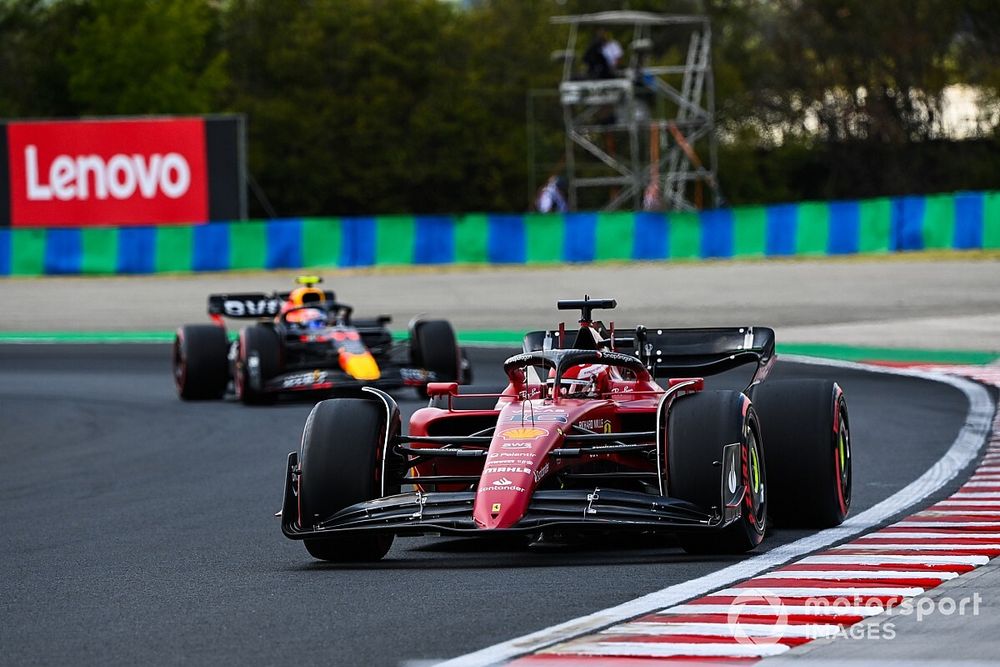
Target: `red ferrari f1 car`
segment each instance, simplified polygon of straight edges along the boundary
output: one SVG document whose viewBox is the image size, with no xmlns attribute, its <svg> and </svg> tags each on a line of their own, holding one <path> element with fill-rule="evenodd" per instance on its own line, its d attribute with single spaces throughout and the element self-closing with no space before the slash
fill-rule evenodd
<svg viewBox="0 0 1000 667">
<path fill-rule="evenodd" d="M 386 326 L 392 318 L 384 314 L 373 319 L 352 318 L 353 307 L 337 301 L 334 292 L 315 287 L 322 279 L 315 276 L 299 276 L 300 287 L 286 293 L 212 294 L 208 300 L 208 312 L 214 323 L 183 325 L 176 333 L 173 349 L 174 379 L 181 399 L 219 399 L 230 389 L 245 403 L 263 403 L 282 395 L 339 391 L 371 386 L 389 389 L 411 385 L 425 397 L 427 384 L 433 381 L 470 381 L 470 368 L 459 348 L 451 325 L 445 320 L 414 319 L 409 325 L 410 339 L 397 344 Z M 223 317 L 256 320 L 252 325 L 241 328 L 237 339 L 230 344 Z"/>
<path fill-rule="evenodd" d="M 833 526 L 845 520 L 851 502 L 851 441 L 846 400 L 839 386 L 830 380 L 765 380 L 775 363 L 774 330 L 763 327 L 676 329 L 638 327 L 622 331 L 592 320 L 592 310 L 616 307 L 613 299 L 559 301 L 559 309 L 580 309 L 579 330 L 532 331 L 524 337 L 524 352 L 504 361 L 509 386 L 498 396 L 460 394 L 456 383 L 429 384 L 430 405 L 415 412 L 404 435 L 397 404 L 383 392 L 367 387 L 357 396 L 318 402 L 306 421 L 299 451 L 288 454 L 282 514 L 282 532 L 291 539 L 301 539 L 312 556 L 329 561 L 370 561 L 383 557 L 397 534 L 489 535 L 503 532 L 556 537 L 571 533 L 625 531 L 672 533 L 687 551 L 732 553 L 751 550 L 764 538 L 770 518 L 789 526 Z M 705 389 L 705 377 L 753 364 L 751 380 L 743 391 Z"/>
</svg>

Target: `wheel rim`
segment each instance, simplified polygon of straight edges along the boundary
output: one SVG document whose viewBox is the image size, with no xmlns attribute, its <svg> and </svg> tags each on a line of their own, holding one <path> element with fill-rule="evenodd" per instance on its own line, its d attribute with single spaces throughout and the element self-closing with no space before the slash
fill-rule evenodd
<svg viewBox="0 0 1000 667">
<path fill-rule="evenodd" d="M 175 340 L 173 354 L 173 364 L 175 384 L 179 389 L 183 389 L 186 375 L 186 364 L 180 340 Z"/>
<path fill-rule="evenodd" d="M 759 445 L 755 430 L 751 426 L 747 433 L 748 462 L 747 475 L 747 489 L 750 500 L 750 511 L 753 524 L 757 531 L 763 531 L 766 508 L 766 475 L 761 463 L 762 459 L 759 449 Z"/>
<path fill-rule="evenodd" d="M 851 449 L 850 434 L 844 410 L 838 409 L 838 430 L 835 436 L 835 461 L 838 484 L 838 498 L 840 502 L 842 511 L 846 512 L 849 506 L 851 497 L 851 475 L 852 471 L 851 460 Z"/>
</svg>

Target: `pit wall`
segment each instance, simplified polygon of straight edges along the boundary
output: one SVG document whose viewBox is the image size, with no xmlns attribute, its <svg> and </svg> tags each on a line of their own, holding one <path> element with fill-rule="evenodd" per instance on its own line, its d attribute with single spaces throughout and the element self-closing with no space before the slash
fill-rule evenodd
<svg viewBox="0 0 1000 667">
<path fill-rule="evenodd" d="M 284 219 L 141 227 L 27 228 L 0 229 L 0 276 L 135 274 L 318 267 L 355 267 L 448 264 L 547 264 L 621 260 L 672 260 L 885 254 L 903 251 L 1000 249 L 1000 191 L 990 191 L 708 210 L 694 213 L 656 212 L 537 214 L 469 214 L 450 216 L 396 216 Z"/>
</svg>

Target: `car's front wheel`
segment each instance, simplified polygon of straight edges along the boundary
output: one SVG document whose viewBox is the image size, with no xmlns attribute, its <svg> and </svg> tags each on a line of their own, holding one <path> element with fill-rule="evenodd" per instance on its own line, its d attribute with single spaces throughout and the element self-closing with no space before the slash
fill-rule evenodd
<svg viewBox="0 0 1000 667">
<path fill-rule="evenodd" d="M 388 427 L 383 407 L 375 401 L 366 399 L 340 398 L 318 402 L 307 419 L 303 433 L 299 461 L 298 491 L 300 526 L 308 530 L 348 506 L 381 496 L 380 453 Z M 309 538 L 304 540 L 307 551 L 317 559 L 334 562 L 359 562 L 379 560 L 387 553 L 393 541 L 393 534 L 360 533 Z"/>
<path fill-rule="evenodd" d="M 757 415 L 742 393 L 733 391 L 707 391 L 676 399 L 669 412 L 667 430 L 668 455 L 667 470 L 669 496 L 695 503 L 706 510 L 715 507 L 722 513 L 724 495 L 740 499 L 740 517 L 718 532 L 693 532 L 680 534 L 677 539 L 685 550 L 694 553 L 741 553 L 751 550 L 761 542 L 766 532 L 768 499 L 764 452 Z M 738 460 L 726 461 L 727 454 Z"/>
</svg>

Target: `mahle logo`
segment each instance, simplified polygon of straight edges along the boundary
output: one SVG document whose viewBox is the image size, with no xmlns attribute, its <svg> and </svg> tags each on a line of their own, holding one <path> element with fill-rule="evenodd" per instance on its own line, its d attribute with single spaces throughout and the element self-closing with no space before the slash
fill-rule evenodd
<svg viewBox="0 0 1000 667">
<path fill-rule="evenodd" d="M 23 150 L 28 201 L 34 201 L 106 199 L 126 200 L 138 193 L 143 199 L 152 199 L 161 193 L 169 199 L 178 199 L 188 192 L 191 182 L 191 168 L 186 159 L 177 152 L 147 155 L 117 153 L 106 160 L 97 154 L 72 156 L 63 154 L 56 156 L 44 171 L 39 169 L 37 146 L 30 144 Z"/>
</svg>

